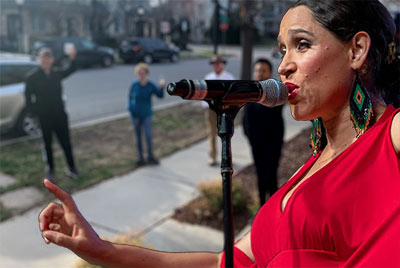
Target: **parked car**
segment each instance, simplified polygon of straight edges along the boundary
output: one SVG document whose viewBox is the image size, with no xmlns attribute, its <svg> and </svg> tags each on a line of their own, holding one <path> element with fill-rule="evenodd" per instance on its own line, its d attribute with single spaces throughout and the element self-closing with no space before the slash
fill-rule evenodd
<svg viewBox="0 0 400 268">
<path fill-rule="evenodd" d="M 161 39 L 157 38 L 132 38 L 122 41 L 119 50 L 119 55 L 122 60 L 126 63 L 131 62 L 137 62 L 142 61 L 146 63 L 150 64 L 155 61 L 159 61 L 165 59 L 169 60 L 172 62 L 177 62 L 179 59 L 179 49 L 175 47 L 169 46 L 166 42 Z"/>
<path fill-rule="evenodd" d="M 25 107 L 25 98 L 24 94 L 25 88 L 25 79 L 28 73 L 39 66 L 38 62 L 31 60 L 30 55 L 19 55 L 3 53 L 0 53 L 0 130 L 2 134 L 13 130 L 19 134 L 23 134 L 35 136 L 40 134 L 40 129 L 33 118 L 28 113 Z"/>
<path fill-rule="evenodd" d="M 78 66 L 82 66 L 101 65 L 105 67 L 109 67 L 113 65 L 114 61 L 114 50 L 110 48 L 106 47 L 102 47 L 97 45 L 92 42 L 82 38 L 76 38 L 68 37 L 64 38 L 57 38 L 45 39 L 34 42 L 33 47 L 32 54 L 37 55 L 38 50 L 43 47 L 48 47 L 52 49 L 55 60 L 55 66 L 59 66 L 63 68 L 67 68 L 70 64 L 68 56 L 65 52 L 67 44 L 73 44 L 77 50 L 76 63 Z"/>
</svg>

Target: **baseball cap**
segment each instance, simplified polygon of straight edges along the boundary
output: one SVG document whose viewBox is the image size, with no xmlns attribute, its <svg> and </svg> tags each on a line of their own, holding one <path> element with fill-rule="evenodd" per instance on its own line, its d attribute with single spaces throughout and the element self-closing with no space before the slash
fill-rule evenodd
<svg viewBox="0 0 400 268">
<path fill-rule="evenodd" d="M 42 47 L 38 52 L 38 56 L 54 57 L 53 56 L 53 54 L 51 49 L 47 47 Z"/>
<path fill-rule="evenodd" d="M 226 64 L 227 61 L 221 56 L 219 55 L 214 55 L 210 58 L 210 62 L 208 63 L 212 64 L 217 62 L 221 62 L 225 64 Z"/>
</svg>

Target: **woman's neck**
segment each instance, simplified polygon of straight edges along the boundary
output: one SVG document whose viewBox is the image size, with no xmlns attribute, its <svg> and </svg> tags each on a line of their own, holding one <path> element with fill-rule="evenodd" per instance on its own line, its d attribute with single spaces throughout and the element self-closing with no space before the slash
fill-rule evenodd
<svg viewBox="0 0 400 268">
<path fill-rule="evenodd" d="M 140 85 L 144 86 L 145 85 L 147 84 L 147 79 L 140 79 L 139 81 Z"/>
<path fill-rule="evenodd" d="M 350 114 L 349 105 L 346 105 L 341 112 L 334 117 L 323 121 L 324 126 L 326 131 L 327 141 L 327 145 L 325 148 L 327 154 L 331 155 L 340 153 L 353 143 L 356 139 L 356 132 L 354 128 L 353 124 L 350 119 Z M 380 103 L 376 102 L 377 103 L 373 103 L 374 111 L 374 116 L 372 120 L 372 125 L 377 122 L 384 112 L 386 107 Z"/>
</svg>

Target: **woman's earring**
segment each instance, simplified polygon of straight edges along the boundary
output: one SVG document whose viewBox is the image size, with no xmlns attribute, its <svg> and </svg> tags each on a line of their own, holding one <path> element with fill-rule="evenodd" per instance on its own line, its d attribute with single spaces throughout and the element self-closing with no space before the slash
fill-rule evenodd
<svg viewBox="0 0 400 268">
<path fill-rule="evenodd" d="M 316 156 L 321 149 L 322 131 L 322 120 L 319 116 L 319 118 L 313 119 L 312 122 L 313 125 L 310 137 L 311 143 L 310 145 L 313 151 L 314 158 Z"/>
<path fill-rule="evenodd" d="M 372 102 L 370 97 L 365 87 L 361 81 L 357 71 L 355 80 L 350 97 L 350 118 L 352 122 L 357 134 L 357 138 L 360 136 L 370 127 L 371 119 L 373 116 Z"/>
</svg>

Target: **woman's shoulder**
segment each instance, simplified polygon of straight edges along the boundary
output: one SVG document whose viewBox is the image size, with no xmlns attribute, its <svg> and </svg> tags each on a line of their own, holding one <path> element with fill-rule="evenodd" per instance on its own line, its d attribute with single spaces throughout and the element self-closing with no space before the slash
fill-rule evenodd
<svg viewBox="0 0 400 268">
<path fill-rule="evenodd" d="M 393 145 L 394 148 L 398 156 L 400 156 L 400 110 L 398 109 L 393 117 L 391 127 L 391 137 Z"/>
</svg>

